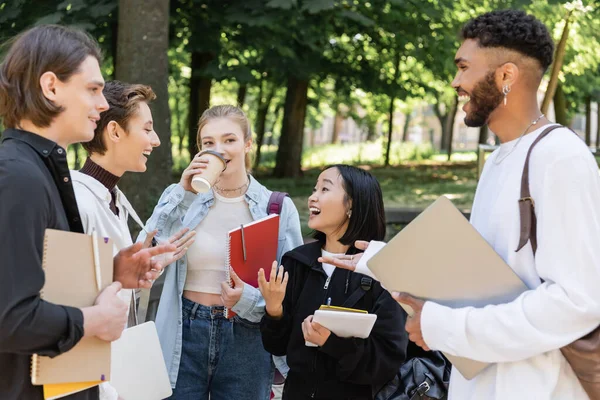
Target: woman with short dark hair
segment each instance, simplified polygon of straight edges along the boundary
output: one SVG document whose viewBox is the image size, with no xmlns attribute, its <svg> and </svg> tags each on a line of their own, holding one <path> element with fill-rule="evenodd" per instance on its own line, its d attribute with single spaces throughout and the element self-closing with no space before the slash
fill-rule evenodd
<svg viewBox="0 0 600 400">
<path fill-rule="evenodd" d="M 299 247 L 285 254 L 282 260 L 283 267 L 277 273 L 277 264 L 273 265 L 269 282 L 266 281 L 264 271 L 259 272 L 260 289 L 266 302 L 266 313 L 261 322 L 262 339 L 266 350 L 275 355 L 287 355 L 287 361 L 290 368 L 284 389 L 283 399 L 372 399 L 377 390 L 394 377 L 405 358 L 408 338 L 403 328 L 407 315 L 379 283 L 361 274 L 336 268 L 332 265 L 319 263 L 319 257 L 356 254 L 357 250 L 352 244 L 357 240 L 383 240 L 385 235 L 385 217 L 381 189 L 376 179 L 365 170 L 345 165 L 335 165 L 325 169 L 320 175 L 308 201 L 310 213 L 308 225 L 314 230 L 317 241 Z M 312 321 L 313 314 L 323 303 L 365 310 L 378 316 L 370 336 L 366 339 L 339 337 L 322 326 Z M 306 342 L 315 343 L 318 347 L 306 347 Z"/>
</svg>

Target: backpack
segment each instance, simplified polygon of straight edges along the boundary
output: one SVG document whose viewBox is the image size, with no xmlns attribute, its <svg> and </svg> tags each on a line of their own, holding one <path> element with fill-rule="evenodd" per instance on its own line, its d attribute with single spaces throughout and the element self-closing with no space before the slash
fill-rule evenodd
<svg viewBox="0 0 600 400">
<path fill-rule="evenodd" d="M 285 197 L 289 197 L 288 193 L 284 192 L 278 192 L 274 191 L 271 195 L 267 207 L 267 215 L 274 214 L 280 214 L 282 210 Z"/>
<path fill-rule="evenodd" d="M 440 351 L 425 351 L 415 344 L 409 341 L 407 348 L 407 357 L 394 378 L 382 387 L 373 387 L 374 400 L 446 400 L 451 370 L 451 364 Z M 361 279 L 361 285 L 347 299 L 342 307 L 352 307 L 360 298 L 364 297 L 367 309 L 371 309 L 373 304 L 372 278 L 366 276 Z"/>
<path fill-rule="evenodd" d="M 582 386 L 591 400 L 600 400 L 600 326 L 583 337 L 561 348 L 561 352 L 570 365 Z M 523 248 L 527 242 L 530 242 L 534 257 L 537 250 L 537 221 L 535 211 L 535 204 L 530 192 L 529 183 L 529 159 L 534 146 L 541 140 L 554 130 L 563 127 L 559 125 L 552 125 L 547 128 L 537 137 L 528 150 L 522 174 L 520 196 L 518 203 L 520 215 L 520 237 L 517 251 Z"/>
</svg>

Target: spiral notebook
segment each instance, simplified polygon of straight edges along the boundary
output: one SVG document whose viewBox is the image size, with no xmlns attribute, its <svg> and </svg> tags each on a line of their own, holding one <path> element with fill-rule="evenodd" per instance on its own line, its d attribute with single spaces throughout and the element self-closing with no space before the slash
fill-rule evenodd
<svg viewBox="0 0 600 400">
<path fill-rule="evenodd" d="M 226 247 L 226 279 L 233 288 L 234 284 L 230 277 L 229 267 L 231 266 L 242 281 L 256 288 L 258 287 L 258 272 L 262 267 L 268 280 L 273 261 L 275 261 L 277 256 L 279 225 L 279 214 L 271 214 L 271 215 L 244 225 L 228 232 Z M 236 314 L 226 308 L 226 317 L 231 318 Z"/>
<path fill-rule="evenodd" d="M 97 238 L 97 250 L 100 280 L 96 280 L 97 275 L 95 266 L 93 241 L 91 235 L 47 229 L 45 233 L 42 265 L 45 275 L 45 282 L 40 295 L 43 300 L 57 304 L 81 308 L 94 305 L 95 300 L 99 293 L 98 282 L 102 289 L 113 282 L 113 242 L 108 238 Z M 100 381 L 110 379 L 111 344 L 94 337 L 85 337 L 69 351 L 53 358 L 36 355 L 32 355 L 31 380 L 33 385 Z"/>
</svg>

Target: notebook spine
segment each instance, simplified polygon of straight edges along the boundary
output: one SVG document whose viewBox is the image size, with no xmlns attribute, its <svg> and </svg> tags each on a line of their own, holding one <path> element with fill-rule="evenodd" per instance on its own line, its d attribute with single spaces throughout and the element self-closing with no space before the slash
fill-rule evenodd
<svg viewBox="0 0 600 400">
<path fill-rule="evenodd" d="M 39 378 L 40 364 L 40 358 L 37 354 L 33 354 L 31 358 L 31 382 L 33 385 L 37 385 L 37 382 Z"/>
<path fill-rule="evenodd" d="M 40 366 L 40 358 L 37 354 L 33 354 L 31 358 L 31 366 L 30 371 L 31 381 L 33 385 L 36 385 L 39 378 Z M 48 236 L 44 235 L 43 247 L 42 264 L 42 268 L 45 272 L 46 267 L 47 253 L 48 244 L 47 243 L 47 237 Z M 44 299 L 43 298 L 44 290 L 43 292 L 43 286 L 40 292 L 40 298 Z"/>
<path fill-rule="evenodd" d="M 231 238 L 229 234 L 227 234 L 226 239 L 226 246 L 225 269 L 225 273 L 226 281 L 229 285 L 231 287 L 232 285 L 230 273 L 231 261 Z M 226 306 L 225 309 L 225 318 L 229 319 L 229 310 Z"/>
</svg>

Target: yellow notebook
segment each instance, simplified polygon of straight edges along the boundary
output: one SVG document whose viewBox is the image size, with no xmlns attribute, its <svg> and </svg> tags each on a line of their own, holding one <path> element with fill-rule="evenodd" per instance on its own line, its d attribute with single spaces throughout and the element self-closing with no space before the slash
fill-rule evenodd
<svg viewBox="0 0 600 400">
<path fill-rule="evenodd" d="M 92 235 L 47 229 L 45 233 L 42 267 L 45 273 L 45 282 L 40 295 L 45 301 L 57 304 L 81 308 L 93 305 L 99 293 L 96 278 Z M 53 358 L 33 354 L 31 368 L 31 380 L 34 385 L 110 380 L 111 343 L 92 337 L 83 337 L 79 343 L 69 351 Z M 113 244 L 109 238 L 97 238 L 97 251 L 100 270 L 101 289 L 107 286 L 113 281 Z"/>
<path fill-rule="evenodd" d="M 357 313 L 368 314 L 368 311 L 364 310 L 349 308 L 335 306 L 325 305 L 321 305 L 319 309 L 320 310 L 337 311 L 352 312 Z"/>
<path fill-rule="evenodd" d="M 95 381 L 93 382 L 62 383 L 60 384 L 47 384 L 43 386 L 44 398 L 46 400 L 52 400 L 57 399 L 68 396 L 93 387 L 103 382 L 101 381 Z"/>
</svg>

